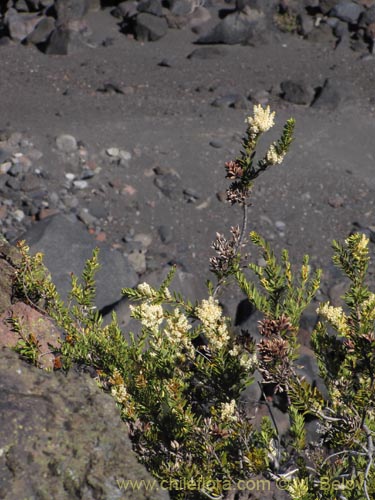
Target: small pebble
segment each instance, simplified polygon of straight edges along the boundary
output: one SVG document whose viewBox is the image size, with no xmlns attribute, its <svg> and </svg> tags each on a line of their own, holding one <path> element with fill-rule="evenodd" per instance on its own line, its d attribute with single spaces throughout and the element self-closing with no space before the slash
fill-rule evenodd
<svg viewBox="0 0 375 500">
<path fill-rule="evenodd" d="M 113 147 L 106 149 L 106 151 L 107 155 L 111 157 L 118 157 L 120 155 L 120 151 L 119 148 Z"/>
<path fill-rule="evenodd" d="M 278 231 L 283 231 L 285 230 L 286 226 L 285 222 L 281 221 L 276 221 L 275 223 L 275 227 L 276 227 Z"/>
<path fill-rule="evenodd" d="M 89 179 L 93 177 L 94 177 L 95 173 L 96 172 L 90 169 L 85 168 L 82 172 L 81 177 L 82 180 Z"/>
<path fill-rule="evenodd" d="M 129 151 L 125 150 L 120 150 L 119 153 L 120 159 L 126 161 L 130 161 L 132 157 L 131 153 Z"/>
<path fill-rule="evenodd" d="M 87 188 L 88 186 L 88 182 L 85 180 L 76 180 L 73 182 L 73 186 L 77 189 L 78 189 L 82 190 Z"/>
<path fill-rule="evenodd" d="M 25 216 L 24 212 L 22 210 L 18 209 L 13 212 L 13 216 L 18 222 L 22 222 L 24 220 Z"/>
<path fill-rule="evenodd" d="M 56 142 L 57 148 L 61 151 L 65 153 L 70 153 L 75 152 L 78 148 L 77 142 L 75 138 L 71 135 L 66 134 L 62 134 L 56 138 Z"/>
<path fill-rule="evenodd" d="M 76 178 L 75 174 L 68 172 L 69 173 L 65 173 L 65 177 L 67 180 L 72 182 Z"/>
<path fill-rule="evenodd" d="M 159 225 L 158 231 L 160 238 L 160 239 L 164 244 L 168 244 L 172 241 L 173 237 L 172 227 L 165 225 L 161 225 L 160 227 Z"/>
<path fill-rule="evenodd" d="M 139 274 L 143 274 L 146 270 L 146 259 L 145 252 L 141 250 L 138 251 L 136 250 L 127 255 L 127 258 L 129 262 L 132 266 L 135 271 Z"/>
<path fill-rule="evenodd" d="M 215 140 L 211 140 L 209 143 L 209 145 L 213 147 L 213 148 L 217 148 L 218 149 L 223 147 L 222 143 L 219 141 Z"/>
<path fill-rule="evenodd" d="M 92 227 L 98 222 L 96 218 L 91 214 L 90 214 L 88 210 L 84 208 L 85 209 L 81 209 L 77 215 L 77 218 L 87 226 L 90 227 Z"/>
</svg>

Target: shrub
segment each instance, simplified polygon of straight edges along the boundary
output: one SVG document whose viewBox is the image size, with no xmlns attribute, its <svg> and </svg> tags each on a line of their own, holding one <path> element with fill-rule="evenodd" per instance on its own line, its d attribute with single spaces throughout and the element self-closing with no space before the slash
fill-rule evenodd
<svg viewBox="0 0 375 500">
<path fill-rule="evenodd" d="M 364 235 L 352 235 L 342 244 L 334 242 L 334 262 L 350 280 L 351 284 L 344 297 L 346 310 L 321 303 L 318 309 L 320 319 L 310 339 L 326 388 L 324 395 L 298 373 L 298 332 L 302 313 L 312 300 L 320 286 L 320 271 L 312 272 L 306 255 L 297 274 L 293 273 L 287 250 L 278 259 L 266 241 L 258 233 L 250 232 L 250 239 L 262 254 L 264 265 L 245 264 L 242 254 L 247 222 L 247 213 L 253 182 L 262 172 L 282 162 L 292 142 L 294 120 L 288 120 L 278 141 L 270 145 L 264 156 L 256 160 L 258 139 L 274 125 L 274 115 L 268 107 L 255 106 L 253 115 L 247 119 L 247 127 L 239 156 L 226 164 L 226 177 L 232 181 L 226 195 L 230 204 L 240 204 L 244 210 L 242 224 L 231 228 L 230 238 L 218 233 L 213 246 L 216 253 L 209 263 L 216 281 L 208 283 L 208 297 L 200 302 L 191 303 L 168 289 L 173 277 L 173 270 L 157 290 L 144 282 L 134 289 L 124 288 L 123 294 L 133 300 L 132 316 L 141 323 L 140 335 L 129 334 L 126 340 L 113 313 L 111 324 L 105 326 L 94 306 L 95 292 L 94 276 L 99 264 L 97 249 L 85 266 L 81 280 L 73 276 L 69 303 L 64 305 L 43 265 L 40 254 L 30 257 L 26 243 L 20 242 L 22 261 L 17 273 L 17 291 L 26 301 L 47 312 L 66 333 L 56 357 L 66 370 L 74 363 L 89 365 L 96 369 L 98 382 L 104 390 L 110 391 L 118 404 L 140 459 L 176 499 L 223 498 L 242 480 L 261 474 L 283 486 L 293 500 L 371 499 L 375 497 L 374 450 L 373 436 L 375 429 L 374 395 L 375 371 L 375 294 L 370 292 L 365 282 L 368 263 L 368 241 Z M 223 315 L 218 299 L 221 290 L 230 280 L 235 281 L 251 302 L 264 316 L 259 325 L 260 340 L 257 344 L 246 331 L 236 336 L 231 330 L 231 321 Z M 256 370 L 262 375 L 261 391 L 284 396 L 290 420 L 290 432 L 281 438 L 269 405 L 270 414 L 258 427 L 253 424 L 253 415 L 240 403 L 244 388 L 253 383 Z M 313 419 L 319 423 L 320 443 L 307 443 L 306 424 Z M 35 362 L 36 345 L 21 352 Z M 21 326 L 15 323 L 20 334 Z"/>
</svg>

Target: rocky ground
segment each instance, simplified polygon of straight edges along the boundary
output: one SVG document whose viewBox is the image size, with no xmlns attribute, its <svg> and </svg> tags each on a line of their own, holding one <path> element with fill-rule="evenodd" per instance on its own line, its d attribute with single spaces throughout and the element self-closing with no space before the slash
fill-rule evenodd
<svg viewBox="0 0 375 500">
<path fill-rule="evenodd" d="M 240 211 L 225 204 L 224 163 L 238 154 L 245 120 L 256 103 L 269 104 L 276 113 L 276 126 L 261 144 L 261 149 L 277 138 L 286 119 L 292 116 L 297 120 L 295 142 L 284 164 L 266 173 L 255 185 L 248 226 L 272 241 L 276 252 L 287 247 L 293 262 L 299 263 L 304 253 L 310 253 L 312 266 L 325 269 L 319 299 L 339 300 L 343 279 L 330 263 L 332 239 L 344 240 L 354 229 L 364 231 L 370 236 L 373 255 L 375 238 L 374 178 L 375 94 L 375 59 L 372 54 L 375 31 L 375 2 L 371 0 L 335 0 L 275 1 L 239 0 L 235 2 L 181 0 L 125 2 L 17 0 L 2 3 L 0 33 L 0 230 L 10 242 L 26 236 L 33 250 L 45 250 L 46 262 L 65 295 L 71 270 L 79 272 L 94 246 L 101 245 L 103 268 L 99 283 L 98 307 L 106 312 L 121 298 L 121 287 L 135 285 L 139 280 L 156 279 L 169 263 L 175 263 L 191 277 L 178 285 L 190 295 L 201 295 L 216 231 L 228 234 L 230 226 L 240 221 Z M 232 289 L 223 300 L 233 317 L 242 295 Z M 306 330 L 311 330 L 316 316 L 307 316 Z M 126 322 L 126 311 L 119 304 L 117 308 Z M 259 257 L 250 247 L 250 258 L 257 261 Z"/>
<path fill-rule="evenodd" d="M 144 42 L 119 31 L 119 17 L 113 17 L 113 7 L 89 12 L 84 19 L 91 33 L 81 46 L 67 46 L 68 55 L 47 55 L 30 43 L 21 43 L 4 36 L 0 48 L 2 60 L 0 87 L 1 135 L 0 218 L 3 234 L 12 241 L 47 217 L 59 212 L 84 225 L 93 236 L 92 245 L 103 242 L 126 256 L 139 276 L 173 261 L 200 275 L 207 274 L 210 246 L 216 231 L 227 232 L 230 226 L 238 221 L 240 214 L 223 202 L 226 185 L 223 164 L 238 153 L 245 120 L 255 102 L 269 103 L 277 114 L 277 126 L 268 140 L 276 138 L 286 118 L 293 115 L 297 119 L 296 140 L 287 161 L 260 179 L 254 190 L 249 229 L 255 229 L 274 242 L 276 249 L 286 246 L 296 261 L 307 251 L 315 264 L 330 269 L 330 240 L 346 238 L 355 224 L 369 232 L 373 223 L 373 167 L 374 61 L 364 29 L 355 31 L 350 24 L 312 8 L 302 15 L 313 23 L 312 32 L 304 36 L 280 31 L 274 24 L 263 29 L 261 36 L 251 38 L 246 45 L 196 43 L 218 23 L 218 12 L 236 6 L 216 3 L 206 8 L 211 19 L 192 31 L 190 19 L 181 30 L 169 28 L 163 37 L 153 42 Z M 361 14 L 374 11 L 358 2 Z M 332 27 L 335 22 L 341 27 L 340 38 Z M 66 252 L 73 252 L 68 243 Z"/>
</svg>

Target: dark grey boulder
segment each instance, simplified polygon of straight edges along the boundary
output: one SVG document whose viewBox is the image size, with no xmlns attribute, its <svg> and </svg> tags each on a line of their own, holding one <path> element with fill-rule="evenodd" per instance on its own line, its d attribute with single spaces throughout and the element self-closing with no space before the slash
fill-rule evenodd
<svg viewBox="0 0 375 500">
<path fill-rule="evenodd" d="M 264 14 L 256 10 L 249 10 L 245 12 L 235 12 L 228 15 L 222 20 L 208 33 L 200 37 L 196 43 L 203 44 L 229 44 L 227 45 L 258 43 L 264 41 L 262 35 L 264 35 L 266 31 L 265 17 Z"/>
<path fill-rule="evenodd" d="M 46 42 L 51 34 L 55 28 L 55 22 L 54 18 L 50 17 L 42 17 L 40 21 L 36 26 L 32 32 L 27 36 L 26 41 L 33 44 L 38 45 L 38 44 Z"/>
<path fill-rule="evenodd" d="M 57 16 L 57 21 L 58 25 L 68 26 L 72 21 L 80 20 L 89 12 L 90 2 L 87 0 L 55 0 L 55 8 Z"/>
<path fill-rule="evenodd" d="M 335 110 L 340 104 L 342 100 L 342 95 L 338 85 L 335 84 L 328 79 L 326 79 L 322 87 L 318 91 L 315 99 L 312 104 L 312 107 L 319 109 Z"/>
<path fill-rule="evenodd" d="M 138 3 L 137 8 L 138 12 L 142 12 L 151 14 L 157 16 L 161 17 L 163 16 L 163 12 L 162 5 L 160 0 L 142 0 Z"/>
<path fill-rule="evenodd" d="M 180 176 L 174 171 L 158 171 L 157 169 L 156 174 L 157 174 L 154 180 L 154 185 L 168 198 L 176 201 L 181 200 L 183 188 L 182 189 Z"/>
<path fill-rule="evenodd" d="M 341 20 L 348 23 L 352 24 L 356 24 L 360 16 L 364 11 L 364 7 L 356 3 L 349 0 L 342 0 L 333 7 L 329 13 L 330 16 L 336 17 Z"/>
<path fill-rule="evenodd" d="M 337 0 L 320 0 L 319 4 L 320 10 L 321 10 L 323 14 L 328 14 L 333 7 L 337 4 Z"/>
<path fill-rule="evenodd" d="M 249 106 L 249 102 L 244 95 L 236 93 L 226 94 L 216 98 L 212 101 L 211 106 L 221 108 L 247 109 Z"/>
<path fill-rule="evenodd" d="M 117 251 L 111 251 L 107 245 L 95 241 L 87 231 L 84 225 L 77 221 L 73 222 L 64 216 L 59 214 L 43 220 L 30 228 L 22 237 L 29 245 L 32 253 L 44 252 L 44 262 L 51 273 L 54 282 L 63 298 L 66 299 L 70 289 L 70 273 L 73 272 L 77 275 L 81 275 L 86 260 L 92 256 L 92 250 L 96 247 L 100 248 L 99 258 L 101 267 L 96 276 L 97 290 L 96 305 L 99 310 L 110 306 L 122 298 L 121 289 L 125 287 L 132 287 L 137 283 L 138 279 L 136 274 L 125 257 Z"/>
<path fill-rule="evenodd" d="M 283 99 L 294 104 L 303 105 L 308 105 L 312 102 L 315 93 L 313 89 L 303 81 L 286 80 L 280 83 L 280 87 L 281 91 L 281 95 Z"/>
<path fill-rule="evenodd" d="M 299 14 L 297 19 L 298 25 L 298 33 L 303 36 L 306 36 L 313 31 L 314 27 L 314 19 L 309 15 L 305 13 Z"/>
<path fill-rule="evenodd" d="M 194 1 L 192 0 L 171 0 L 169 3 L 169 8 L 172 14 L 176 16 L 185 16 L 190 14 L 193 12 L 196 5 Z"/>
<path fill-rule="evenodd" d="M 364 27 L 369 25 L 375 23 L 375 4 L 368 9 L 363 12 L 360 17 L 358 22 L 359 26 L 360 27 Z"/>
<path fill-rule="evenodd" d="M 102 392 L 88 374 L 80 374 L 72 370 L 67 374 L 46 372 L 27 364 L 19 359 L 17 354 L 6 348 L 1 348 L 0 353 L 0 498 L 7 500 L 28 498 L 68 500 L 84 499 L 99 500 L 115 500 L 128 497 L 134 500 L 169 499 L 168 493 L 158 487 L 155 480 L 155 490 L 136 489 L 127 491 L 121 487 L 122 481 L 133 480 L 152 482 L 153 478 L 137 460 L 118 410 L 112 397 Z"/>
<path fill-rule="evenodd" d="M 155 41 L 165 36 L 168 30 L 168 24 L 165 18 L 157 16 L 145 12 L 141 12 L 136 19 L 135 29 L 135 33 L 137 40 L 144 41 Z"/>
<path fill-rule="evenodd" d="M 47 45 L 45 49 L 46 54 L 55 55 L 67 55 L 75 52 L 81 49 L 85 44 L 84 38 L 80 32 L 60 27 L 53 31 L 48 41 Z"/>
<path fill-rule="evenodd" d="M 5 24 L 9 32 L 11 38 L 16 41 L 21 42 L 26 39 L 29 34 L 32 33 L 39 20 L 38 16 L 36 14 L 24 13 L 20 13 L 11 7 L 6 13 L 4 17 Z"/>
</svg>

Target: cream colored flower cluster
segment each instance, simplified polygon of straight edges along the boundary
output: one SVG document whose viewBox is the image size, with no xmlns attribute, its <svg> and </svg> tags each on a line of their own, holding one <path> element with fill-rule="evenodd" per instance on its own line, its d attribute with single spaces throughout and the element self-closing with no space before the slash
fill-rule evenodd
<svg viewBox="0 0 375 500">
<path fill-rule="evenodd" d="M 237 402 L 233 399 L 228 403 L 221 403 L 221 418 L 225 421 L 238 421 L 238 416 L 236 413 L 237 408 L 236 403 Z"/>
<path fill-rule="evenodd" d="M 251 133 L 255 135 L 268 131 L 269 129 L 273 127 L 274 123 L 275 112 L 271 112 L 270 107 L 263 108 L 260 104 L 254 106 L 253 111 L 253 116 L 247 117 L 246 122 L 248 123 Z"/>
<path fill-rule="evenodd" d="M 187 319 L 185 315 L 176 307 L 173 312 L 166 320 L 166 325 L 164 331 L 164 337 L 167 338 L 170 344 L 180 347 L 184 347 L 187 352 L 189 356 L 193 358 L 195 355 L 195 350 L 192 344 L 188 334 L 189 330 L 192 328 Z"/>
<path fill-rule="evenodd" d="M 230 338 L 227 326 L 225 322 L 225 318 L 222 317 L 222 310 L 217 300 L 210 296 L 208 300 L 204 299 L 199 306 L 196 306 L 195 313 L 202 323 L 205 335 L 209 343 L 210 349 L 219 350 L 227 344 Z"/>
<path fill-rule="evenodd" d="M 156 299 L 159 295 L 158 291 L 151 287 L 147 282 L 143 282 L 137 286 L 137 289 L 145 298 Z M 170 299 L 172 297 L 171 293 L 167 287 L 164 291 L 164 296 L 166 299 Z"/>
<path fill-rule="evenodd" d="M 238 358 L 240 365 L 248 371 L 254 371 L 256 367 L 257 362 L 257 358 L 256 353 L 251 354 L 241 348 L 241 346 L 237 344 L 235 344 L 231 350 L 229 352 L 230 355 L 234 357 L 238 357 Z"/>
<path fill-rule="evenodd" d="M 348 319 L 346 315 L 341 307 L 335 307 L 328 304 L 330 303 L 322 303 L 317 310 L 317 313 L 327 320 L 340 334 L 344 335 L 348 334 L 350 329 L 348 323 Z"/>
<path fill-rule="evenodd" d="M 275 143 L 269 147 L 268 153 L 267 151 L 266 156 L 266 160 L 269 165 L 273 165 L 280 164 L 282 163 L 285 157 L 285 153 L 279 154 L 277 152 Z"/>
<path fill-rule="evenodd" d="M 256 367 L 257 363 L 257 357 L 255 353 L 251 354 L 247 353 L 248 352 L 243 352 L 239 359 L 240 365 L 248 371 L 254 371 Z"/>
<path fill-rule="evenodd" d="M 115 400 L 119 403 L 123 405 L 127 403 L 129 399 L 129 395 L 126 388 L 122 383 L 121 385 L 117 385 L 112 387 L 111 389 L 111 393 Z"/>
<path fill-rule="evenodd" d="M 162 306 L 158 304 L 152 304 L 147 301 L 138 306 L 134 306 L 130 305 L 130 308 L 132 317 L 139 318 L 143 326 L 150 329 L 154 330 L 158 328 L 162 322 L 164 318 L 164 312 Z"/>
<path fill-rule="evenodd" d="M 356 247 L 352 250 L 354 259 L 358 261 L 361 261 L 368 256 L 368 249 L 369 239 L 365 234 L 362 234 L 360 239 Z M 345 240 L 345 242 L 350 245 L 350 240 L 349 238 Z"/>
<path fill-rule="evenodd" d="M 138 283 L 137 290 L 144 296 L 150 298 L 155 298 L 157 297 L 157 293 L 148 283 L 144 282 L 139 284 Z"/>
</svg>

